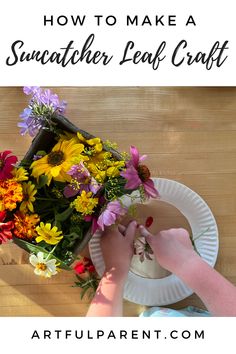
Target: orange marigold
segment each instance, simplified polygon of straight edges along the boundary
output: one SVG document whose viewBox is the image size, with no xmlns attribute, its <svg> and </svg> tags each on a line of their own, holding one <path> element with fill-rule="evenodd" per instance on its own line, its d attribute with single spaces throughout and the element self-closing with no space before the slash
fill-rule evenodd
<svg viewBox="0 0 236 354">
<path fill-rule="evenodd" d="M 40 220 L 38 215 L 37 214 L 33 214 L 29 215 L 30 214 L 24 214 L 20 212 L 17 212 L 14 216 L 14 225 L 13 234 L 17 237 L 22 239 L 29 240 L 33 239 L 38 236 L 36 231 L 36 227 Z"/>
<path fill-rule="evenodd" d="M 19 183 L 13 178 L 14 179 L 9 179 L 4 181 L 0 181 L 0 211 L 8 210 L 11 211 L 16 208 L 18 202 L 21 202 L 23 199 L 23 190 L 21 184 Z"/>
</svg>

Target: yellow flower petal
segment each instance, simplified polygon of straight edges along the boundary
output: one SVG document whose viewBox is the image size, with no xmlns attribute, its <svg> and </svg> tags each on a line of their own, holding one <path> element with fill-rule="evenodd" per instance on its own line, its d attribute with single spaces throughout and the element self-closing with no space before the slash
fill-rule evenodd
<svg viewBox="0 0 236 354">
<path fill-rule="evenodd" d="M 85 142 L 86 142 L 86 140 L 81 133 L 77 132 L 77 136 L 80 141 Z"/>
<path fill-rule="evenodd" d="M 92 146 L 100 143 L 101 141 L 101 139 L 99 138 L 94 138 L 90 139 L 86 141 L 88 145 L 91 145 Z"/>
<path fill-rule="evenodd" d="M 61 170 L 61 166 L 54 166 L 56 167 L 52 167 L 50 172 L 52 176 L 53 178 L 54 176 L 54 178 L 58 176 Z"/>
<path fill-rule="evenodd" d="M 58 181 L 65 182 L 69 182 L 71 177 L 66 174 L 73 164 L 73 159 L 79 159 L 83 161 L 83 157 L 81 154 L 84 149 L 84 145 L 76 142 L 75 138 L 68 140 L 64 140 L 60 139 L 58 143 L 56 143 L 49 154 L 38 160 L 33 162 L 31 165 L 32 171 L 32 176 L 38 179 L 42 175 L 46 175 L 48 179 L 47 185 L 50 185 L 52 178 Z"/>
<path fill-rule="evenodd" d="M 43 237 L 41 236 L 37 236 L 39 237 L 35 237 L 37 238 L 35 239 L 37 243 L 41 242 L 43 239 Z M 36 230 L 37 232 L 37 227 Z"/>
</svg>

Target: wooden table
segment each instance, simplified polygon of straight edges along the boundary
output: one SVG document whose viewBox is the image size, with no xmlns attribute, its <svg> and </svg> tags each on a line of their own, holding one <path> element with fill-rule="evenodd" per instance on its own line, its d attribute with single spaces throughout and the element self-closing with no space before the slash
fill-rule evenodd
<svg viewBox="0 0 236 354">
<path fill-rule="evenodd" d="M 137 146 L 141 152 L 149 155 L 148 164 L 153 175 L 177 180 L 192 188 L 204 198 L 214 213 L 218 224 L 220 236 L 220 246 L 216 269 L 236 285 L 236 88 L 198 88 L 132 87 L 66 87 L 52 89 L 68 102 L 67 116 L 79 127 L 101 137 L 118 143 L 120 150 L 128 150 L 131 143 Z M 34 275 L 28 261 L 28 256 L 13 244 L 0 246 L 0 316 L 85 316 L 89 303 L 88 299 L 81 301 L 78 288 L 73 288 L 74 276 L 69 272 L 62 272 L 48 281 Z M 30 138 L 20 136 L 17 126 L 19 114 L 27 104 L 27 98 L 19 87 L 0 88 L 0 150 L 10 149 L 21 158 L 29 147 Z M 143 310 L 143 306 L 124 301 L 124 316 L 136 316 Z M 194 305 L 204 307 L 199 298 L 195 294 L 185 300 L 173 305 L 172 308 L 180 308 L 186 305 Z"/>
</svg>

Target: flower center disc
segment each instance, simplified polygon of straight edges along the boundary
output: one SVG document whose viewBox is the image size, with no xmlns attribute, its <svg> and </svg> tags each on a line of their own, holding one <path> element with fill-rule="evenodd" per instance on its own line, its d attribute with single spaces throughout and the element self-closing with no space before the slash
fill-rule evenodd
<svg viewBox="0 0 236 354">
<path fill-rule="evenodd" d="M 44 263 L 38 263 L 36 267 L 40 270 L 45 271 L 47 268 L 46 264 Z"/>
<path fill-rule="evenodd" d="M 51 152 L 48 156 L 48 164 L 53 165 L 51 166 L 56 166 L 61 164 L 64 160 L 64 153 L 61 151 L 53 151 L 55 152 Z"/>
<path fill-rule="evenodd" d="M 138 168 L 138 174 L 142 182 L 146 182 L 150 177 L 151 175 L 149 170 L 147 166 L 143 165 L 139 165 Z"/>
</svg>

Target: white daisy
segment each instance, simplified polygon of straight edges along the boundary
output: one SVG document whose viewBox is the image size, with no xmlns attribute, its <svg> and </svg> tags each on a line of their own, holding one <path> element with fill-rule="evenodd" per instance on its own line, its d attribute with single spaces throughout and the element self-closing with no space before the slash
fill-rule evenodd
<svg viewBox="0 0 236 354">
<path fill-rule="evenodd" d="M 42 252 L 38 252 L 37 255 L 32 254 L 29 258 L 30 263 L 35 267 L 34 272 L 37 275 L 43 276 L 44 277 L 49 278 L 53 275 L 57 275 L 56 261 L 57 263 L 56 259 L 49 259 L 51 260 L 44 259 L 44 253 Z"/>
</svg>

